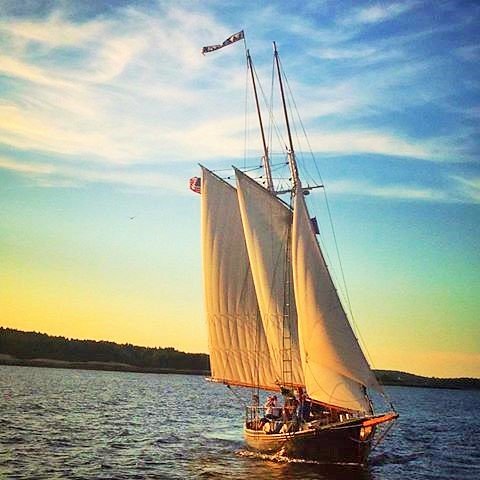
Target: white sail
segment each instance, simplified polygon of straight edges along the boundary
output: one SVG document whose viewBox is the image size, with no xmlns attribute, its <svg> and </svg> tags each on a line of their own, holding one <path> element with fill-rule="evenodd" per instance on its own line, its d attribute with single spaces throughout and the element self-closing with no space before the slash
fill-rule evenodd
<svg viewBox="0 0 480 480">
<path fill-rule="evenodd" d="M 232 384 L 277 389 L 262 324 L 260 318 L 246 249 L 236 191 L 233 187 L 216 176 L 206 168 L 202 168 L 202 245 L 205 299 L 209 338 L 211 372 L 214 379 Z"/>
<path fill-rule="evenodd" d="M 270 353 L 279 382 L 286 384 L 303 385 L 304 382 L 298 340 L 297 318 L 293 293 L 293 288 L 286 287 L 285 283 L 291 275 L 291 265 L 286 261 L 287 251 L 290 234 L 292 214 L 289 208 L 262 186 L 236 169 L 237 189 L 247 248 L 259 306 Z M 285 304 L 289 304 L 288 322 L 290 329 L 284 327 Z"/>
<path fill-rule="evenodd" d="M 292 257 L 294 286 L 298 317 L 300 344 L 306 387 L 310 396 L 319 401 L 354 410 L 369 411 L 369 402 L 365 396 L 363 386 L 381 389 L 360 347 L 344 311 L 314 233 L 301 189 L 297 189 L 295 197 L 292 239 Z"/>
</svg>

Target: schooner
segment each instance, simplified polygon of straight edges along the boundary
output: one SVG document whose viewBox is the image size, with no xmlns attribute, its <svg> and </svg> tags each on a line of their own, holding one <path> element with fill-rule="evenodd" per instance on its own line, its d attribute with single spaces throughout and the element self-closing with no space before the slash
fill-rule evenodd
<svg viewBox="0 0 480 480">
<path fill-rule="evenodd" d="M 290 203 L 283 202 L 273 182 L 250 53 L 246 50 L 247 65 L 251 73 L 264 152 L 263 161 L 266 183 L 265 187 L 235 167 L 235 187 L 202 165 L 202 176 L 193 178 L 189 187 L 201 195 L 201 229 L 205 303 L 209 337 L 211 380 L 229 385 L 252 388 L 252 403 L 245 408 L 244 434 L 248 447 L 261 452 L 282 453 L 286 456 L 335 463 L 365 464 L 379 424 L 388 424 L 399 415 L 393 410 L 376 415 L 368 392 L 382 390 L 355 336 L 339 297 L 316 236 L 316 226 L 312 223 L 305 199 L 311 188 L 303 186 L 297 166 L 277 48 L 274 42 L 274 59 L 277 71 L 288 141 L 287 155 L 291 178 Z M 260 391 L 280 392 L 284 398 L 284 412 L 275 418 L 267 418 L 258 401 Z M 203 54 L 215 50 L 244 38 L 243 31 L 228 38 L 223 44 L 204 47 Z"/>
</svg>

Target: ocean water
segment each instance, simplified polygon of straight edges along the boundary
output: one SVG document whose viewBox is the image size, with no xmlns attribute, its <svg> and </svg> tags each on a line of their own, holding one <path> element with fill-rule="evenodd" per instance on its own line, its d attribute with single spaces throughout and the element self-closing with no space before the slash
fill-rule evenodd
<svg viewBox="0 0 480 480">
<path fill-rule="evenodd" d="M 298 479 L 361 480 L 480 479 L 480 392 L 397 387 L 387 389 L 401 416 L 384 441 L 372 453 L 367 468 L 335 467 L 311 463 L 295 462 L 250 453 L 244 447 L 241 427 L 243 412 L 241 391 L 232 392 L 223 386 L 206 382 L 201 376 L 166 375 L 0 366 L 0 479 Z"/>
</svg>

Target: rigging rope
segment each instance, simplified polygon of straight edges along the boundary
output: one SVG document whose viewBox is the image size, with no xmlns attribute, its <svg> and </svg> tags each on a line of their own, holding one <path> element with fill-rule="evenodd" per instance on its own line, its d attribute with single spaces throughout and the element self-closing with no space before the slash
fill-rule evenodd
<svg viewBox="0 0 480 480">
<path fill-rule="evenodd" d="M 380 435 L 378 439 L 375 443 L 373 443 L 371 447 L 371 451 L 373 451 L 383 440 L 396 423 L 395 421 L 391 421 L 389 424 Z"/>
<path fill-rule="evenodd" d="M 227 388 L 239 401 L 239 402 L 245 406 L 247 405 L 247 402 L 234 390 L 233 389 L 231 385 L 227 384 L 225 384 Z"/>
</svg>

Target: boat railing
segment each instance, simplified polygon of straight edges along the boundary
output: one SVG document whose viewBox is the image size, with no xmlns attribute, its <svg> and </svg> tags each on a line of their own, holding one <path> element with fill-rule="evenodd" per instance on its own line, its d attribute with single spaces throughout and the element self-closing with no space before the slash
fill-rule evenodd
<svg viewBox="0 0 480 480">
<path fill-rule="evenodd" d="M 265 417 L 266 407 L 253 405 L 251 406 L 246 406 L 245 411 L 246 409 L 246 421 L 253 421 Z"/>
<path fill-rule="evenodd" d="M 262 426 L 261 419 L 265 417 L 265 412 L 266 408 L 262 406 L 254 405 L 250 406 L 245 406 L 245 425 L 250 429 L 255 430 L 259 430 Z"/>
<path fill-rule="evenodd" d="M 295 416 L 289 418 L 285 417 L 285 412 L 279 407 L 275 407 L 277 410 L 275 417 L 267 417 L 266 412 L 267 408 L 262 406 L 257 406 L 247 406 L 245 409 L 245 424 L 248 429 L 255 430 L 262 430 L 266 433 L 284 433 L 298 430 L 299 427 L 298 418 Z"/>
<path fill-rule="evenodd" d="M 256 430 L 263 427 L 264 424 L 272 422 L 279 423 L 295 423 L 308 428 L 316 428 L 330 424 L 349 423 L 353 420 L 360 418 L 364 416 L 361 412 L 344 412 L 332 417 L 331 412 L 325 411 L 315 414 L 309 414 L 309 418 L 303 418 L 296 412 L 287 418 L 280 407 L 276 407 L 277 411 L 275 417 L 267 420 L 266 415 L 267 407 L 256 405 L 245 406 L 245 422 L 248 427 Z"/>
</svg>

